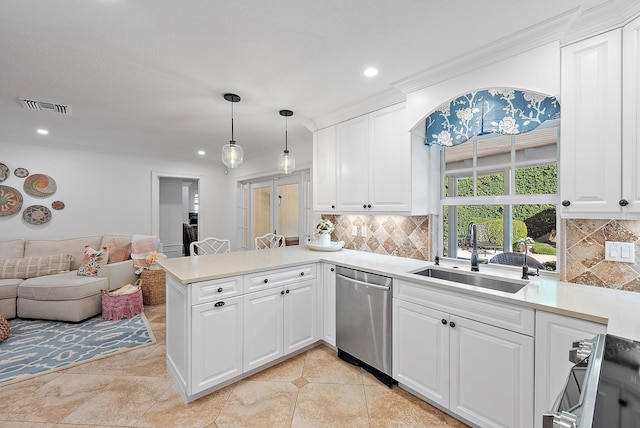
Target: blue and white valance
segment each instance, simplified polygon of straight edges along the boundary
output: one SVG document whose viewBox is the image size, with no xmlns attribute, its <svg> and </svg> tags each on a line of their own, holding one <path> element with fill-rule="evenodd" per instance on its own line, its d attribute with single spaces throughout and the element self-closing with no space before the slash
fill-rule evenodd
<svg viewBox="0 0 640 428">
<path fill-rule="evenodd" d="M 462 143 L 475 136 L 493 133 L 507 134 L 511 135 L 525 133 L 534 129 L 547 120 L 560 117 L 560 106 L 556 98 L 539 93 L 509 89 L 489 89 L 469 93 L 444 104 L 434 111 L 426 120 L 426 133 L 425 144 L 429 145 L 436 144 L 446 146 L 454 146 Z"/>
</svg>

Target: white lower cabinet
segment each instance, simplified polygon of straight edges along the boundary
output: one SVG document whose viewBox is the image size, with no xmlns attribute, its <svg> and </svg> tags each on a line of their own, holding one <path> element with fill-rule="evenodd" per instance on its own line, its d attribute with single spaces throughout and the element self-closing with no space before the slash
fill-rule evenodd
<svg viewBox="0 0 640 428">
<path fill-rule="evenodd" d="M 243 301 L 241 296 L 214 302 L 193 306 L 192 311 L 192 388 L 192 393 L 198 393 L 243 373 Z"/>
<path fill-rule="evenodd" d="M 316 295 L 314 285 L 316 280 L 306 280 L 290 285 L 277 287 L 244 295 L 244 359 L 243 368 L 245 372 L 261 366 L 294 351 L 311 344 L 317 340 L 316 327 Z"/>
<path fill-rule="evenodd" d="M 323 334 L 323 340 L 327 343 L 333 346 L 336 346 L 336 288 L 335 265 L 326 263 L 322 263 L 322 286 Z"/>
<path fill-rule="evenodd" d="M 421 295 L 430 296 L 435 308 L 393 297 L 393 376 L 400 384 L 457 415 L 481 427 L 508 427 L 533 428 L 534 363 L 533 311 L 526 308 L 511 307 L 497 302 L 492 310 L 492 301 L 478 302 L 485 306 L 478 306 L 478 315 L 484 322 L 475 321 L 469 306 L 463 310 L 465 317 L 453 313 L 457 305 L 463 306 L 467 298 L 398 281 L 394 285 L 394 295 L 413 295 L 416 301 L 421 302 Z M 514 329 L 519 329 L 522 324 L 529 335 L 486 324 L 493 315 L 503 323 L 508 315 L 513 321 Z"/>
<path fill-rule="evenodd" d="M 542 427 L 542 414 L 551 410 L 555 401 L 564 387 L 568 375 L 573 364 L 569 360 L 569 353 L 573 342 L 585 339 L 591 339 L 597 335 L 606 333 L 606 325 L 594 322 L 538 310 L 536 314 L 535 363 L 536 376 L 535 383 L 535 427 Z"/>
</svg>

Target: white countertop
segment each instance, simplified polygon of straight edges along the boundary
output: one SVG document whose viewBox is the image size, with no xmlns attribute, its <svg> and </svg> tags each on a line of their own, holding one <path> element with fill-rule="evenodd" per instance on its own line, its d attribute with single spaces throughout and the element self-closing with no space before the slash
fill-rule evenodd
<svg viewBox="0 0 640 428">
<path fill-rule="evenodd" d="M 236 252 L 223 254 L 165 259 L 158 262 L 173 278 L 184 284 L 219 278 L 324 261 L 363 270 L 417 283 L 425 283 L 453 291 L 469 294 L 608 324 L 608 333 L 640 341 L 640 293 L 629 292 L 561 282 L 549 277 L 531 277 L 529 284 L 518 292 L 513 294 L 423 277 L 411 273 L 434 264 L 418 260 L 343 249 L 335 252 L 321 252 L 309 250 L 302 245 L 268 250 Z M 520 279 L 520 273 L 511 269 L 507 270 L 498 266 L 481 265 L 479 275 L 492 275 L 513 279 Z M 469 269 L 469 262 L 442 261 L 441 266 L 447 268 L 458 267 L 461 271 Z"/>
</svg>

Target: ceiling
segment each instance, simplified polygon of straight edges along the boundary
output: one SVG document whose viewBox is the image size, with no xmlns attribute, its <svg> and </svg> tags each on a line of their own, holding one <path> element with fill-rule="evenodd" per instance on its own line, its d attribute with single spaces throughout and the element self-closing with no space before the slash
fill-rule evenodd
<svg viewBox="0 0 640 428">
<path fill-rule="evenodd" d="M 288 120 L 291 153 L 298 144 L 311 144 L 311 133 L 319 119 L 349 106 L 383 95 L 402 94 L 397 82 L 484 47 L 561 15 L 592 8 L 606 0 L 538 0 L 532 8 L 515 7 L 512 0 L 479 1 L 475 0 L 398 0 L 394 1 L 340 0 L 8 0 L 0 2 L 0 142 L 119 152 L 148 153 L 170 158 L 198 159 L 197 150 L 206 150 L 206 160 L 219 162 L 220 149 L 231 138 L 231 104 L 223 99 L 223 93 L 234 92 L 243 99 L 234 105 L 234 136 L 248 157 L 284 149 L 285 119 L 278 114 L 280 109 L 292 109 L 295 115 Z M 71 106 L 72 115 L 63 115 L 48 111 L 32 111 L 22 108 L 19 97 Z M 381 72 L 374 78 L 363 77 L 364 68 L 375 66 Z M 47 136 L 36 135 L 36 127 L 50 130 Z"/>
</svg>

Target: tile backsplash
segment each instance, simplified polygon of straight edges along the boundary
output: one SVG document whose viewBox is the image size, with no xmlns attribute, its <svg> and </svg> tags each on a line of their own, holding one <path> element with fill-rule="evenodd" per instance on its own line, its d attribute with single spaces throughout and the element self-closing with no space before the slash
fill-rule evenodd
<svg viewBox="0 0 640 428">
<path fill-rule="evenodd" d="M 564 280 L 568 282 L 631 291 L 640 292 L 640 254 L 639 249 L 640 241 L 640 221 L 634 220 L 585 220 L 569 219 L 564 222 L 566 255 L 565 259 Z M 633 242 L 635 249 L 635 263 L 612 262 L 605 260 L 605 241 Z"/>
<path fill-rule="evenodd" d="M 329 219 L 336 225 L 335 229 L 332 233 L 332 241 L 345 241 L 345 248 L 381 254 L 412 258 L 422 260 L 430 260 L 432 249 L 431 239 L 432 233 L 431 226 L 433 222 L 429 216 L 399 216 L 377 215 L 325 215 L 321 218 Z M 363 227 L 366 227 L 366 236 L 362 236 Z M 352 235 L 354 226 L 357 232 L 357 236 Z"/>
</svg>

